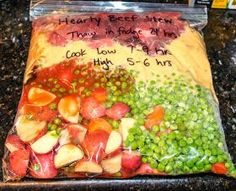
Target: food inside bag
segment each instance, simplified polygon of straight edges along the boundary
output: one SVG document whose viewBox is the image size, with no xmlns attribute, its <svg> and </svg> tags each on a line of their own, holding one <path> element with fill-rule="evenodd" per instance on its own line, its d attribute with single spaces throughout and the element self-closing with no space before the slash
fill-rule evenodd
<svg viewBox="0 0 236 191">
<path fill-rule="evenodd" d="M 210 172 L 232 176 L 236 176 L 236 171 L 226 147 L 218 107 L 218 103 L 213 88 L 210 66 L 207 57 L 203 39 L 197 30 L 190 26 L 191 22 L 182 19 L 184 14 L 176 8 L 176 11 L 145 10 L 137 12 L 128 10 L 122 12 L 108 11 L 98 12 L 62 13 L 50 14 L 35 18 L 33 24 L 31 43 L 25 75 L 23 89 L 14 126 L 6 138 L 3 164 L 4 180 L 18 180 L 24 177 L 31 177 L 40 179 L 61 177 L 87 177 L 126 178 L 138 175 L 177 175 Z"/>
</svg>

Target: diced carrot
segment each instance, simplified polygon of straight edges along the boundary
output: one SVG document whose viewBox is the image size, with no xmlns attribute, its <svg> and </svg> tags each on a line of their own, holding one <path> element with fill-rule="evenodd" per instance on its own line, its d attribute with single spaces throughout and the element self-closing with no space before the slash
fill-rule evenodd
<svg viewBox="0 0 236 191">
<path fill-rule="evenodd" d="M 91 132 L 98 130 L 103 130 L 109 133 L 112 131 L 112 127 L 105 119 L 101 118 L 95 118 L 97 119 L 92 119 L 88 126 L 88 131 Z"/>
<path fill-rule="evenodd" d="M 56 97 L 53 93 L 52 95 L 52 93 L 40 88 L 32 87 L 29 91 L 28 95 L 28 99 L 30 103 L 36 106 L 43 106 L 47 105 L 53 101 Z"/>
<path fill-rule="evenodd" d="M 216 163 L 212 165 L 212 170 L 211 168 L 212 172 L 213 172 L 217 174 L 227 174 L 228 170 L 225 165 L 224 163 Z"/>
<path fill-rule="evenodd" d="M 158 125 L 163 121 L 165 113 L 164 110 L 165 109 L 161 106 L 157 106 L 153 109 L 155 110 L 147 116 L 146 119 L 145 123 L 145 127 L 148 129 L 152 128 L 154 125 Z"/>
<path fill-rule="evenodd" d="M 99 87 L 101 88 L 96 88 L 93 92 L 92 96 L 98 101 L 102 103 L 106 101 L 107 97 L 107 92 L 105 88 Z"/>
</svg>

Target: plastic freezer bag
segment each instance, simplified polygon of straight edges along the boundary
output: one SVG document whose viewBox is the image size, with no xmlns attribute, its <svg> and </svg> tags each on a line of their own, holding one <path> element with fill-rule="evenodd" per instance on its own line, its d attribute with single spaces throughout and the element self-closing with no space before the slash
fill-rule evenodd
<svg viewBox="0 0 236 191">
<path fill-rule="evenodd" d="M 14 125 L 5 142 L 5 154 L 3 160 L 4 181 L 13 180 L 25 177 L 44 178 L 69 177 L 89 177 L 89 176 L 126 178 L 138 175 L 150 174 L 159 175 L 176 175 L 209 172 L 231 176 L 236 176 L 235 168 L 227 151 L 218 108 L 218 103 L 213 89 L 211 71 L 202 37 L 193 26 L 199 29 L 205 25 L 207 20 L 205 9 L 180 7 L 174 5 L 124 3 L 43 1 L 37 2 L 32 2 L 31 15 L 33 19 L 33 25 L 31 43 L 24 79 L 22 95 Z"/>
</svg>

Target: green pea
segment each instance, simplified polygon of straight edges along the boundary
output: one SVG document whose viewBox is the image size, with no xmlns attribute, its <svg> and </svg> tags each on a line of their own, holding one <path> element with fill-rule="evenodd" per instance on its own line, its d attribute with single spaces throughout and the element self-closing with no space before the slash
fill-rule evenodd
<svg viewBox="0 0 236 191">
<path fill-rule="evenodd" d="M 183 164 L 183 162 L 178 160 L 178 162 L 177 160 L 175 164 L 176 168 L 182 168 Z"/>
<path fill-rule="evenodd" d="M 79 81 L 80 84 L 84 83 L 86 81 L 82 78 L 80 78 Z"/>
<path fill-rule="evenodd" d="M 201 146 L 202 144 L 201 138 L 200 140 L 199 138 L 195 140 L 195 144 L 198 146 Z"/>
<path fill-rule="evenodd" d="M 100 87 L 100 85 L 97 81 L 95 84 L 94 82 L 94 87 L 96 88 Z"/>
<path fill-rule="evenodd" d="M 169 135 L 168 133 L 168 138 L 173 142 L 176 137 L 176 134 L 174 133 L 170 133 Z"/>
<path fill-rule="evenodd" d="M 205 153 L 207 156 L 211 156 L 211 152 L 208 148 L 206 151 L 205 149 Z"/>
<path fill-rule="evenodd" d="M 217 157 L 213 156 L 209 157 L 209 161 L 212 165 L 213 164 L 217 162 Z"/>
<path fill-rule="evenodd" d="M 190 168 L 189 167 L 185 165 L 185 167 L 184 165 L 182 169 L 185 173 L 189 173 L 190 172 Z"/>
<path fill-rule="evenodd" d="M 143 147 L 144 146 L 144 142 L 141 140 L 139 140 L 137 141 L 138 147 Z"/>
<path fill-rule="evenodd" d="M 102 82 L 107 82 L 107 81 L 106 77 L 103 77 L 99 80 Z"/>
<path fill-rule="evenodd" d="M 193 143 L 193 139 L 192 138 L 188 138 L 187 141 L 188 144 L 192 144 Z"/>
<path fill-rule="evenodd" d="M 194 160 L 188 160 L 187 162 L 187 166 L 190 168 L 193 168 L 194 164 Z"/>
<path fill-rule="evenodd" d="M 180 139 L 179 144 L 181 147 L 185 147 L 186 145 L 186 141 L 182 140 L 181 141 Z"/>
<path fill-rule="evenodd" d="M 128 137 L 129 142 L 133 142 L 134 140 L 134 136 L 131 134 L 129 134 Z"/>
<path fill-rule="evenodd" d="M 112 85 L 112 81 L 111 83 L 110 81 L 106 83 L 106 86 L 111 87 Z"/>
<path fill-rule="evenodd" d="M 173 169 L 171 165 L 166 165 L 165 170 L 165 172 L 170 173 Z"/>
<path fill-rule="evenodd" d="M 52 93 L 53 91 L 53 93 L 57 91 L 57 89 L 56 88 L 52 88 L 51 91 Z"/>
<path fill-rule="evenodd" d="M 78 70 L 77 68 L 74 72 L 75 75 L 78 75 L 80 72 L 79 68 Z"/>
<path fill-rule="evenodd" d="M 34 171 L 38 171 L 40 169 L 40 165 L 38 163 L 33 165 L 33 169 Z"/>
<path fill-rule="evenodd" d="M 117 87 L 115 86 L 111 86 L 111 90 L 114 91 L 118 90 L 117 89 Z"/>
<path fill-rule="evenodd" d="M 206 164 L 204 167 L 204 170 L 207 171 L 211 170 L 211 165 L 210 164 Z"/>
<path fill-rule="evenodd" d="M 187 147 L 183 147 L 182 149 L 182 153 L 186 155 L 189 153 L 189 148 Z"/>
<path fill-rule="evenodd" d="M 198 161 L 196 164 L 196 167 L 200 170 L 202 170 L 204 167 L 204 163 L 202 161 Z"/>
<path fill-rule="evenodd" d="M 51 82 L 53 81 L 53 78 L 49 78 L 48 81 Z"/>
<path fill-rule="evenodd" d="M 125 140 L 125 145 L 127 148 L 130 144 L 130 142 L 128 138 Z"/>
<path fill-rule="evenodd" d="M 60 89 L 59 87 L 59 91 L 62 93 L 66 91 L 66 89 L 61 87 Z"/>
<path fill-rule="evenodd" d="M 218 155 L 217 157 L 217 161 L 220 162 L 224 162 L 224 156 L 222 155 Z"/>
<path fill-rule="evenodd" d="M 57 88 L 60 88 L 60 86 L 61 85 L 57 84 L 56 83 L 55 88 L 59 89 Z"/>
<path fill-rule="evenodd" d="M 111 120 L 111 123 L 114 129 L 118 129 L 119 128 L 119 124 L 118 121 L 113 120 L 112 122 Z"/>
<path fill-rule="evenodd" d="M 147 163 L 147 158 L 146 157 L 142 157 L 142 161 L 143 163 Z"/>
<path fill-rule="evenodd" d="M 138 146 L 136 142 L 132 142 L 131 145 L 131 149 L 133 150 L 135 150 L 139 147 Z"/>
<path fill-rule="evenodd" d="M 116 86 L 120 86 L 121 84 L 121 82 L 120 81 L 116 81 L 115 84 Z"/>
<path fill-rule="evenodd" d="M 156 169 L 158 166 L 158 164 L 156 160 L 152 160 L 150 163 L 150 167 L 154 169 Z"/>
<path fill-rule="evenodd" d="M 177 127 L 179 128 L 178 129 L 181 131 L 185 131 L 186 129 L 185 125 L 181 125 Z"/>
<path fill-rule="evenodd" d="M 62 130 L 62 128 L 58 128 L 57 127 L 56 132 L 59 136 Z"/>
<path fill-rule="evenodd" d="M 49 123 L 48 125 L 48 129 L 50 132 L 52 125 L 52 123 Z"/>
<path fill-rule="evenodd" d="M 165 165 L 163 163 L 159 163 L 157 167 L 158 170 L 162 172 L 164 172 L 165 168 Z"/>
<path fill-rule="evenodd" d="M 52 124 L 52 125 L 50 129 L 52 131 L 57 129 L 59 127 L 55 124 Z"/>
<path fill-rule="evenodd" d="M 121 87 L 123 89 L 127 88 L 128 84 L 126 82 L 122 82 Z"/>
<path fill-rule="evenodd" d="M 59 118 L 55 118 L 54 121 L 54 122 L 56 125 L 60 125 L 61 124 L 61 120 Z"/>
<path fill-rule="evenodd" d="M 49 106 L 50 109 L 52 110 L 56 110 L 57 108 L 57 104 L 55 103 L 51 103 Z"/>
</svg>

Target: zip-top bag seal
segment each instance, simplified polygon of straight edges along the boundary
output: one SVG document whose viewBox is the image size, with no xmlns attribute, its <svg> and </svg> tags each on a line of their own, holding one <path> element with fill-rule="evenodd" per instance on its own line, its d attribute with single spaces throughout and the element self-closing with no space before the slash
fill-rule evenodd
<svg viewBox="0 0 236 191">
<path fill-rule="evenodd" d="M 236 173 L 235 167 L 227 150 L 219 111 L 218 102 L 214 91 L 210 66 L 207 56 L 204 42 L 200 33 L 202 28 L 207 24 L 207 9 L 203 7 L 192 8 L 182 5 L 124 2 L 105 2 L 46 0 L 44 1 L 31 1 L 30 15 L 32 22 L 32 35 L 27 64 L 24 77 L 22 95 L 19 103 L 14 125 L 6 138 L 3 162 L 4 181 L 17 180 L 27 177 L 40 179 L 99 177 L 112 178 L 128 178 L 138 175 L 178 175 L 210 172 L 235 177 Z"/>
</svg>

